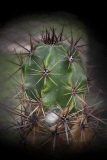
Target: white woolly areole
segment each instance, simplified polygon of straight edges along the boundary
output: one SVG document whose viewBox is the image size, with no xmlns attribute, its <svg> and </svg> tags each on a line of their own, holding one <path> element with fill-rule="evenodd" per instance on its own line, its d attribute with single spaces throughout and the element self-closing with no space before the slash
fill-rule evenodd
<svg viewBox="0 0 107 160">
<path fill-rule="evenodd" d="M 48 113 L 45 118 L 45 120 L 49 125 L 53 124 L 57 121 L 59 117 L 54 113 Z"/>
</svg>

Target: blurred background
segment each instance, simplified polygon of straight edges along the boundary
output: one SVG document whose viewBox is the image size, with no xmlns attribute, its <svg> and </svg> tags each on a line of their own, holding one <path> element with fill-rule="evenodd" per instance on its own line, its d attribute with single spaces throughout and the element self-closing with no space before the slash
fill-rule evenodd
<svg viewBox="0 0 107 160">
<path fill-rule="evenodd" d="M 12 119 L 12 115 L 7 113 L 4 109 L 9 105 L 14 106 L 14 101 L 10 99 L 15 93 L 13 80 L 8 80 L 8 76 L 15 71 L 12 64 L 8 63 L 6 60 L 8 59 L 7 50 L 10 55 L 14 50 L 14 46 L 20 53 L 20 48 L 16 46 L 16 45 L 12 42 L 16 40 L 21 42 L 29 48 L 29 41 L 27 33 L 30 32 L 35 35 L 36 33 L 38 35 L 40 28 L 40 26 L 45 25 L 52 23 L 57 23 L 60 27 L 64 21 L 67 27 L 67 34 L 72 24 L 79 27 L 76 28 L 82 29 L 82 33 L 85 40 L 88 38 L 89 46 L 87 54 L 89 67 L 93 65 L 96 67 L 89 68 L 91 77 L 95 78 L 95 86 L 100 93 L 100 97 L 102 97 L 104 101 L 103 106 L 105 109 L 103 116 L 107 117 L 106 107 L 107 101 L 107 74 L 106 70 L 107 66 L 107 38 L 106 11 L 105 7 L 101 5 L 98 8 L 98 1 L 95 6 L 92 4 L 78 4 L 76 1 L 76 4 L 71 3 L 67 2 L 66 3 L 62 2 L 57 3 L 52 1 L 48 2 L 45 1 L 39 4 L 39 2 L 26 2 L 23 4 L 18 1 L 14 3 L 5 4 L 1 3 L 2 8 L 4 8 L 0 10 L 0 66 L 0 108 L 0 135 L 1 149 L 4 150 L 6 149 L 10 151 L 9 148 L 10 146 L 17 152 L 23 153 L 22 150 L 25 150 L 17 146 L 18 137 L 16 134 L 16 140 L 14 144 L 13 132 L 7 132 L 9 131 L 1 132 L 1 130 L 7 125 L 7 121 Z M 100 142 L 98 142 L 98 149 L 97 145 L 88 152 L 84 153 L 84 158 L 88 154 L 91 156 L 93 153 L 93 157 L 99 154 L 104 155 L 104 151 L 106 150 L 107 142 L 107 137 L 106 139 L 107 132 L 105 132 L 103 138 L 100 138 Z M 59 159 L 61 156 L 54 156 L 53 159 Z M 52 15 L 51 18 L 47 15 Z M 67 152 L 64 156 L 68 155 Z M 13 55 L 12 57 L 13 61 L 14 59 Z M 8 6 L 7 8 L 4 6 Z M 40 155 L 40 153 L 37 154 Z M 36 23 L 35 21 L 36 18 Z M 26 155 L 26 150 L 25 153 Z"/>
</svg>

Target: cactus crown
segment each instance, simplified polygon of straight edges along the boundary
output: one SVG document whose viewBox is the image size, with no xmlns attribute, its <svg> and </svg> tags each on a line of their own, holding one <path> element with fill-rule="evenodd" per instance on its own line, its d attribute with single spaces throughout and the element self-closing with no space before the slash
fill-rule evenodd
<svg viewBox="0 0 107 160">
<path fill-rule="evenodd" d="M 42 35 L 42 40 L 44 44 L 46 44 L 53 45 L 54 43 L 54 45 L 57 44 L 62 41 L 63 33 L 63 27 L 59 35 L 56 34 L 54 26 L 52 29 L 51 26 L 49 31 L 46 27 L 46 29 L 44 33 L 43 31 L 42 33 L 41 37 Z"/>
</svg>

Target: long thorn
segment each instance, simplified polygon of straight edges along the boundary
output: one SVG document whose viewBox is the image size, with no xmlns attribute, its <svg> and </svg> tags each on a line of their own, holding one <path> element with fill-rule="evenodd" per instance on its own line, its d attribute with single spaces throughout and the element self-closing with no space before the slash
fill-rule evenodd
<svg viewBox="0 0 107 160">
<path fill-rule="evenodd" d="M 57 83 L 50 77 L 49 76 L 50 81 L 56 86 L 57 86 Z"/>
<path fill-rule="evenodd" d="M 33 59 L 34 62 L 38 67 L 42 72 L 42 69 L 40 65 L 34 60 Z"/>
<path fill-rule="evenodd" d="M 34 86 L 38 84 L 44 77 L 43 75 L 36 83 Z"/>
<path fill-rule="evenodd" d="M 19 43 L 17 42 L 15 42 L 15 43 L 24 49 L 30 53 L 30 50 L 29 50 Z"/>
<path fill-rule="evenodd" d="M 65 133 L 66 135 L 67 144 L 69 144 L 69 140 L 68 133 L 68 128 L 66 122 L 64 122 Z"/>
</svg>

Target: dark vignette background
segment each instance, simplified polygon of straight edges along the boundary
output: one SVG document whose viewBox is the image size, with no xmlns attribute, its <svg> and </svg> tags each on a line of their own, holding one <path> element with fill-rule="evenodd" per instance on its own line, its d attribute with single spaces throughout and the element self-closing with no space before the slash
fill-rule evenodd
<svg viewBox="0 0 107 160">
<path fill-rule="evenodd" d="M 31 14 L 41 13 L 47 13 L 51 14 L 51 12 L 62 11 L 72 14 L 77 16 L 79 20 L 85 24 L 88 28 L 90 34 L 93 38 L 93 42 L 92 40 L 89 45 L 92 51 L 90 56 L 89 54 L 90 63 L 98 65 L 97 66 L 97 68 L 93 70 L 94 75 L 97 80 L 97 84 L 102 90 L 102 96 L 104 97 L 105 101 L 105 106 L 106 108 L 107 90 L 107 26 L 106 22 L 107 16 L 107 5 L 103 3 L 96 2 L 94 3 L 96 4 L 87 2 L 83 3 L 75 1 L 75 5 L 73 1 L 64 1 L 59 1 L 59 3 L 52 0 L 48 2 L 44 1 L 27 1 L 23 2 L 23 3 L 19 1 L 10 2 L 2 1 L 0 5 L 0 28 L 3 28 L 6 24 L 8 22 L 12 20 L 13 19 L 17 19 L 17 17 L 24 16 Z M 32 157 L 36 159 L 36 158 L 51 159 L 69 159 L 67 158 L 73 159 L 77 158 L 78 159 L 91 159 L 107 157 L 106 154 L 107 147 L 101 148 L 98 150 L 95 148 L 87 152 L 76 155 L 71 155 L 65 154 L 59 155 L 55 155 L 52 157 L 48 155 L 48 156 L 42 151 L 38 153 L 32 150 L 33 151 L 26 151 L 22 148 L 18 147 L 11 147 L 6 144 L 2 143 L 2 141 L 0 141 L 0 150 L 1 156 L 15 159 L 18 158 L 25 158 L 31 159 Z M 103 146 L 104 141 L 102 141 L 101 146 Z M 96 47 L 96 51 L 94 53 L 94 51 Z M 106 144 L 107 146 L 107 141 Z"/>
</svg>

